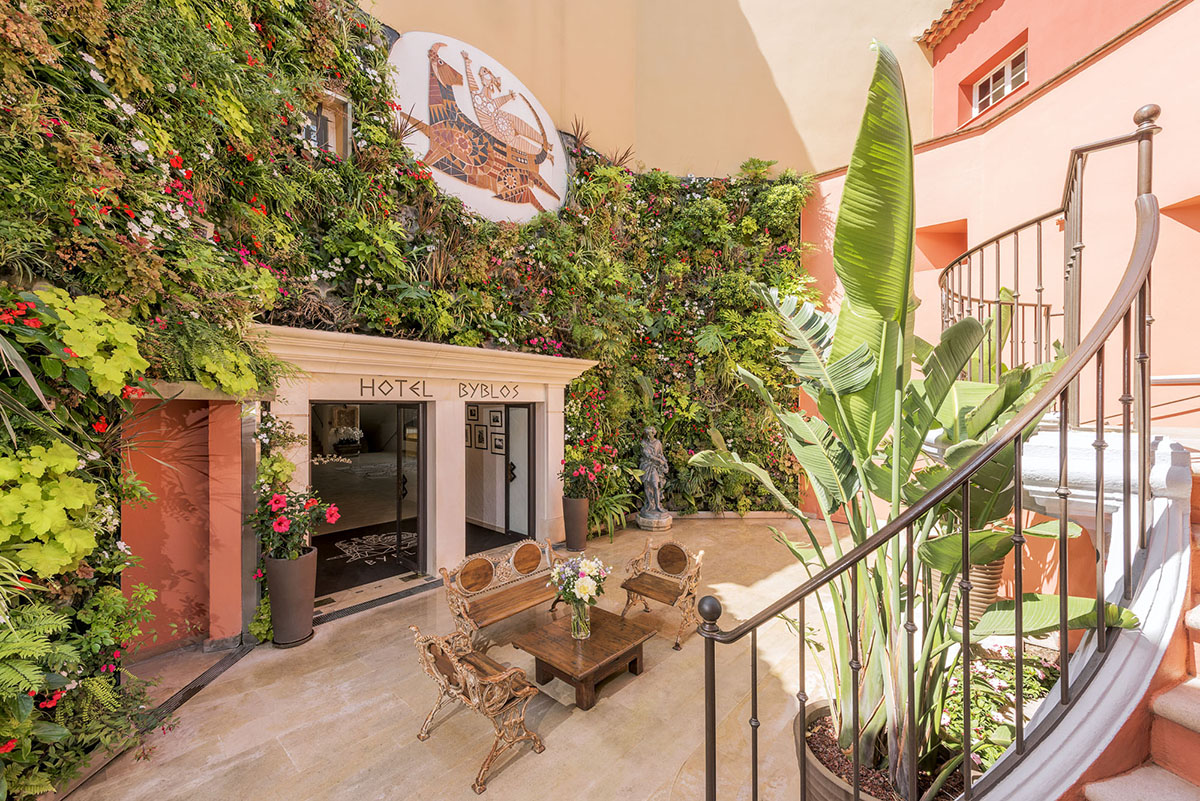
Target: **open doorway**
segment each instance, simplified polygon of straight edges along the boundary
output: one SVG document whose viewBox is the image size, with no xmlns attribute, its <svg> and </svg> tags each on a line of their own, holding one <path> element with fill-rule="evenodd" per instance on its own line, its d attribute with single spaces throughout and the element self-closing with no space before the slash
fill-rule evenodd
<svg viewBox="0 0 1200 801">
<path fill-rule="evenodd" d="M 466 551 L 470 554 L 534 537 L 534 506 L 536 482 L 534 452 L 534 426 L 533 407 L 529 404 L 468 404 L 466 408 L 465 461 Z"/>
<path fill-rule="evenodd" d="M 336 523 L 319 525 L 313 543 L 318 552 L 317 597 L 395 577 L 424 571 L 425 532 L 424 527 L 424 409 L 422 404 L 378 403 L 313 403 L 311 414 L 311 483 L 324 502 L 336 503 L 342 515 Z"/>
</svg>

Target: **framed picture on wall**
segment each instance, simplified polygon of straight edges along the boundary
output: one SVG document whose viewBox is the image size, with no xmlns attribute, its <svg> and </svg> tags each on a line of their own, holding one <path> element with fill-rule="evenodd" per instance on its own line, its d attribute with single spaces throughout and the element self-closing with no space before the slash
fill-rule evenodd
<svg viewBox="0 0 1200 801">
<path fill-rule="evenodd" d="M 504 418 L 503 411 L 499 409 L 494 409 L 489 411 L 489 426 L 492 428 L 504 428 Z"/>
<path fill-rule="evenodd" d="M 473 426 L 474 430 L 474 448 L 484 450 L 488 450 L 488 429 L 487 425 L 477 424 Z"/>
<path fill-rule="evenodd" d="M 473 427 L 469 422 L 465 426 L 465 444 L 467 449 L 473 448 Z"/>
<path fill-rule="evenodd" d="M 491 432 L 490 451 L 493 454 L 504 455 L 506 451 L 505 433 Z"/>
<path fill-rule="evenodd" d="M 468 404 L 466 407 L 466 418 L 468 422 L 475 422 L 479 421 L 479 406 L 474 404 Z"/>
</svg>

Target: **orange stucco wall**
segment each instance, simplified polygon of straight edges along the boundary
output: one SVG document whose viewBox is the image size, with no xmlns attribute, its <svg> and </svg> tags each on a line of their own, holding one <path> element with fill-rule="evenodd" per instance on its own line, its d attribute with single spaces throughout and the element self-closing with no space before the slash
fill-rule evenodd
<svg viewBox="0 0 1200 801">
<path fill-rule="evenodd" d="M 1187 2 L 1061 82 L 1036 92 L 1013 114 L 929 145 L 918 145 L 915 160 L 915 225 L 919 229 L 964 221 L 971 245 L 1060 205 L 1070 148 L 1133 130 L 1132 112 L 1151 101 L 1162 106 L 1161 133 L 1155 138 L 1154 189 L 1164 210 L 1154 271 L 1152 375 L 1196 373 L 1193 299 L 1200 296 L 1200 271 L 1195 266 L 1200 247 L 1200 162 L 1195 157 L 1195 143 L 1200 137 L 1200 109 L 1192 82 L 1178 79 L 1187 72 L 1194 31 L 1200 30 L 1200 4 Z M 1089 329 L 1109 299 L 1125 267 L 1132 244 L 1136 157 L 1131 147 L 1094 154 L 1088 161 L 1085 182 L 1083 331 Z M 821 175 L 815 195 L 802 215 L 804 237 L 817 246 L 806 263 L 833 306 L 839 302 L 830 249 L 844 177 L 844 170 Z M 1200 426 L 1200 402 L 1194 387 L 1156 387 L 1153 394 L 1155 421 L 1176 426 Z M 915 290 L 922 303 L 917 312 L 918 334 L 928 339 L 938 336 L 940 323 L 937 268 L 916 272 Z M 1061 236 L 1052 225 L 1046 228 L 1046 301 L 1061 304 L 1061 256 Z M 1115 390 L 1119 370 L 1109 369 L 1110 390 Z M 1110 414 L 1118 409 L 1114 401 L 1105 411 Z M 1084 420 L 1090 411 L 1085 393 Z"/>
<path fill-rule="evenodd" d="M 142 582 L 156 589 L 159 594 L 151 609 L 156 616 L 142 644 L 141 655 L 148 655 L 188 642 L 236 637 L 242 630 L 243 613 L 240 588 L 243 575 L 241 544 L 242 513 L 240 405 L 235 403 L 198 400 L 173 400 L 160 406 L 160 401 L 139 401 L 128 431 L 129 467 L 156 498 L 145 505 L 125 504 L 122 510 L 122 537 L 142 563 L 124 574 L 125 589 Z"/>
<path fill-rule="evenodd" d="M 209 495 L 208 466 L 209 408 L 205 401 L 174 401 L 156 410 L 155 402 L 141 401 L 137 403 L 137 415 L 128 431 L 130 467 L 156 497 L 154 503 L 122 506 L 122 538 L 142 561 L 139 567 L 124 572 L 125 588 L 142 582 L 158 590 L 158 599 L 151 608 L 157 618 L 149 625 L 156 637 L 144 638 L 143 655 L 181 643 L 207 637 L 209 613 Z"/>
<path fill-rule="evenodd" d="M 1028 47 L 1028 83 L 980 115 L 981 119 L 1009 105 L 1030 88 L 1040 85 L 1164 5 L 1162 0 L 985 0 L 933 50 L 933 134 L 937 136 L 957 129 L 971 118 L 970 89 L 988 70 L 1023 45 Z"/>
</svg>

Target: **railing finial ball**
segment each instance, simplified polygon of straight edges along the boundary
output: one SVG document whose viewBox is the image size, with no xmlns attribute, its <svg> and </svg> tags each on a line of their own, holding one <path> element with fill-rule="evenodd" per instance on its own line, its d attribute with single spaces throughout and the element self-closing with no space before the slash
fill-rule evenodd
<svg viewBox="0 0 1200 801">
<path fill-rule="evenodd" d="M 697 610 L 702 618 L 709 623 L 715 623 L 720 617 L 723 611 L 720 601 L 713 596 L 707 595 L 700 599 L 697 606 Z"/>
<path fill-rule="evenodd" d="M 1135 113 L 1133 119 L 1138 126 L 1145 126 L 1154 124 L 1161 112 L 1161 107 L 1156 104 L 1147 104 L 1138 109 Z"/>
</svg>

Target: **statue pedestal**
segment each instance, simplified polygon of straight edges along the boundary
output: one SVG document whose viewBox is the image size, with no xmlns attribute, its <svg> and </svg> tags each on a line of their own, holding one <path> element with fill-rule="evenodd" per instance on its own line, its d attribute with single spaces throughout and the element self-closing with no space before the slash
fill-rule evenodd
<svg viewBox="0 0 1200 801">
<path fill-rule="evenodd" d="M 652 531 L 664 531 L 668 530 L 672 527 L 673 517 L 669 514 L 658 516 L 652 516 L 648 517 L 639 513 L 636 518 L 637 526 L 643 530 Z"/>
</svg>

